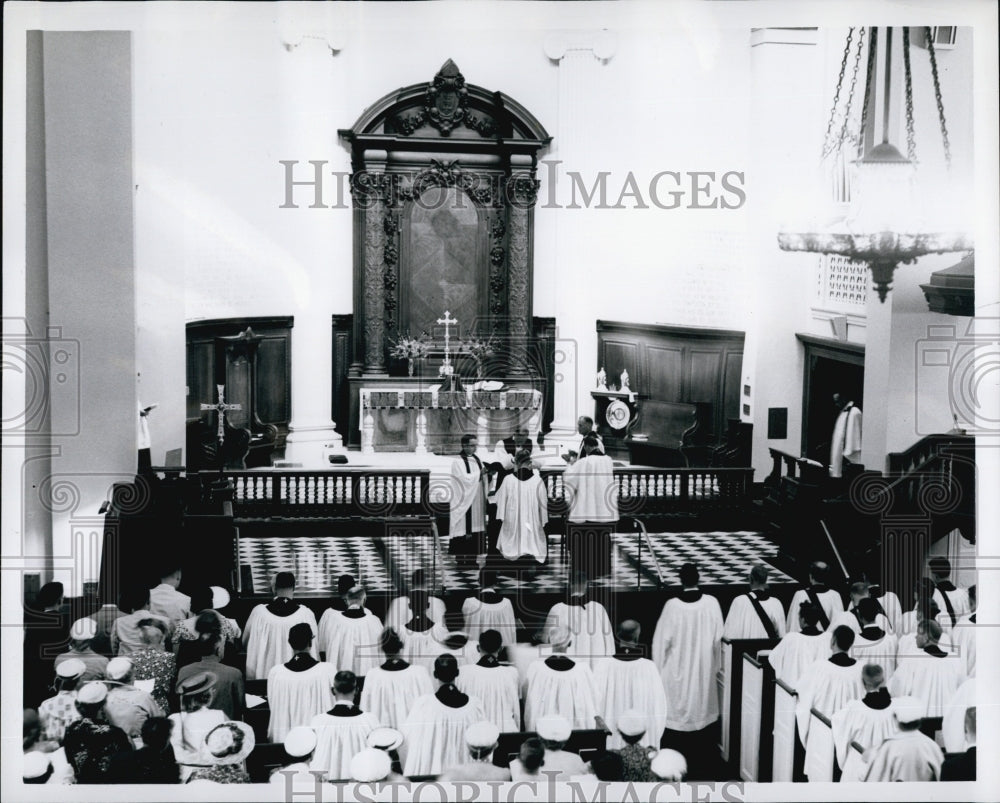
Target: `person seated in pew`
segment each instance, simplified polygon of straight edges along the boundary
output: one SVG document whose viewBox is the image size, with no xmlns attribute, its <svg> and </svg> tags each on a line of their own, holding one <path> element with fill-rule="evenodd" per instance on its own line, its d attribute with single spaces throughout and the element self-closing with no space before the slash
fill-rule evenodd
<svg viewBox="0 0 1000 803">
<path fill-rule="evenodd" d="M 417 569 L 412 573 L 408 594 L 394 599 L 390 603 L 386 616 L 385 625 L 402 635 L 402 627 L 419 613 L 412 607 L 411 596 L 415 593 L 421 593 L 429 608 L 421 608 L 420 613 L 426 613 L 427 617 L 434 623 L 443 622 L 446 608 L 444 602 L 439 598 L 431 595 L 429 581 L 423 569 Z"/>
<path fill-rule="evenodd" d="M 316 780 L 309 767 L 317 744 L 316 732 L 310 727 L 298 726 L 289 730 L 283 741 L 283 746 L 285 755 L 281 766 L 273 770 L 269 777 L 269 783 L 282 786 L 286 791 L 286 799 L 292 799 L 294 795 L 305 794 L 315 789 Z"/>
<path fill-rule="evenodd" d="M 963 753 L 945 758 L 942 767 L 940 781 L 976 781 L 976 706 L 971 706 L 966 709 L 964 720 L 965 739 L 968 746 L 967 750 Z"/>
<path fill-rule="evenodd" d="M 171 714 L 169 718 L 173 725 L 170 735 L 171 745 L 181 772 L 181 783 L 185 783 L 198 767 L 207 765 L 208 761 L 204 753 L 204 740 L 207 734 L 220 724 L 227 721 L 226 714 L 213 706 L 216 676 L 209 672 L 199 672 L 179 681 L 175 689 L 180 699 L 180 713 Z"/>
<path fill-rule="evenodd" d="M 572 776 L 582 775 L 587 772 L 587 765 L 578 754 L 564 749 L 572 734 L 573 727 L 568 719 L 558 715 L 547 715 L 539 719 L 535 729 L 545 749 L 545 771 L 547 777 L 552 777 L 550 773 L 556 773 L 554 781 L 568 781 Z"/>
<path fill-rule="evenodd" d="M 545 764 L 545 757 L 546 751 L 541 739 L 537 737 L 530 737 L 522 743 L 517 757 L 510 762 L 510 769 L 511 777 L 514 782 L 547 780 L 542 774 Z"/>
<path fill-rule="evenodd" d="M 149 609 L 150 613 L 163 617 L 172 623 L 172 627 L 191 616 L 191 598 L 177 590 L 182 580 L 182 571 L 178 560 L 169 557 L 162 565 L 160 573 L 160 583 L 150 590 L 150 600 Z"/>
<path fill-rule="evenodd" d="M 940 648 L 939 643 L 942 633 L 941 627 L 935 620 L 925 620 L 917 626 L 916 645 L 922 652 L 900 656 L 896 672 L 889 683 L 889 688 L 893 696 L 914 696 L 924 701 L 928 717 L 942 717 L 950 699 L 965 680 L 964 665 L 959 657 Z"/>
<path fill-rule="evenodd" d="M 842 769 L 841 782 L 860 781 L 866 769 L 860 754 L 850 746 L 854 741 L 864 749 L 878 745 L 897 730 L 896 722 L 891 709 L 891 698 L 885 686 L 885 673 L 880 665 L 869 663 L 862 667 L 862 678 L 865 694 L 862 698 L 851 701 L 831 717 L 831 727 L 837 763 Z"/>
<path fill-rule="evenodd" d="M 646 738 L 647 730 L 647 718 L 644 710 L 637 708 L 624 711 L 617 719 L 616 726 L 622 745 L 616 751 L 621 757 L 623 764 L 623 780 L 630 782 L 654 782 L 656 778 L 651 769 L 652 758 L 657 754 L 659 738 L 656 739 L 657 745 L 651 746 Z"/>
<path fill-rule="evenodd" d="M 367 738 L 367 747 L 377 749 L 387 754 L 391 762 L 391 774 L 388 779 L 390 782 L 405 781 L 405 777 L 402 774 L 402 763 L 399 755 L 399 751 L 403 743 L 404 739 L 402 732 L 394 728 L 386 727 L 380 727 L 370 732 Z"/>
<path fill-rule="evenodd" d="M 291 660 L 271 668 L 267 681 L 267 694 L 270 710 L 268 737 L 270 742 L 281 742 L 292 727 L 310 725 L 313 718 L 331 707 L 334 701 L 334 691 L 336 668 L 329 663 L 317 661 L 313 654 L 313 631 L 309 624 L 302 622 L 292 627 L 287 640 L 293 653 Z"/>
<path fill-rule="evenodd" d="M 906 696 L 894 698 L 892 712 L 897 724 L 897 732 L 887 737 L 877 746 L 865 751 L 864 760 L 867 765 L 862 781 L 870 782 L 925 782 L 939 780 L 943 758 L 939 745 L 919 731 L 922 719 L 926 714 L 926 705 L 920 698 Z"/>
<path fill-rule="evenodd" d="M 670 749 L 661 749 L 653 758 L 650 765 L 651 772 L 658 780 L 670 783 L 683 781 L 687 774 L 687 762 L 685 756 L 676 750 Z"/>
<path fill-rule="evenodd" d="M 968 599 L 971 612 L 960 617 L 951 633 L 951 639 L 955 650 L 964 661 L 966 676 L 975 677 L 976 651 L 976 621 L 977 599 L 976 585 L 968 588 Z"/>
<path fill-rule="evenodd" d="M 480 591 L 478 595 L 467 598 L 463 603 L 462 610 L 465 620 L 465 628 L 471 639 L 477 640 L 484 631 L 492 629 L 500 634 L 504 644 L 512 644 L 516 642 L 517 628 L 517 621 L 511 601 L 501 596 L 496 590 L 497 576 L 495 571 L 484 569 L 479 574 Z"/>
<path fill-rule="evenodd" d="M 209 632 L 218 632 L 219 638 L 216 648 L 220 660 L 233 664 L 241 643 L 242 629 L 235 619 L 225 616 L 221 611 L 230 604 L 230 593 L 221 586 L 204 586 L 193 591 L 191 598 L 191 605 L 193 616 L 177 624 L 174 634 L 173 649 L 177 655 L 178 667 L 182 667 L 188 663 L 199 660 L 201 655 L 197 642 Z"/>
<path fill-rule="evenodd" d="M 573 634 L 565 627 L 555 627 L 547 634 L 552 653 L 547 657 L 534 660 L 528 671 L 524 716 L 525 726 L 528 730 L 537 730 L 538 724 L 544 717 L 552 715 L 564 717 L 570 724 L 571 728 L 586 729 L 595 727 L 595 718 L 599 713 L 597 706 L 597 691 L 593 674 L 589 665 L 582 661 L 575 661 L 567 655 L 573 640 Z"/>
<path fill-rule="evenodd" d="M 266 679 L 271 669 L 291 659 L 294 654 L 288 640 L 292 628 L 299 624 L 307 624 L 313 634 L 318 628 L 315 616 L 309 608 L 294 601 L 295 577 L 291 572 L 278 572 L 273 583 L 275 597 L 271 602 L 259 604 L 253 608 L 248 618 L 242 639 L 247 652 L 246 663 L 246 680 Z M 310 646 L 312 658 L 317 659 L 318 653 L 314 641 Z"/>
<path fill-rule="evenodd" d="M 830 573 L 828 564 L 822 561 L 815 561 L 809 566 L 808 585 L 804 588 L 796 591 L 790 605 L 786 624 L 788 632 L 797 632 L 800 626 L 797 612 L 801 603 L 810 602 L 819 607 L 820 613 L 817 626 L 821 631 L 829 631 L 836 615 L 844 610 L 843 601 L 839 593 L 828 586 Z"/>
<path fill-rule="evenodd" d="M 328 607 L 319 621 L 319 650 L 324 660 L 339 669 L 351 671 L 362 680 L 379 662 L 379 641 L 383 628 L 382 623 L 377 616 L 365 607 L 366 593 L 365 588 L 356 585 L 346 592 L 344 599 L 348 606 L 346 610 L 340 612 Z"/>
<path fill-rule="evenodd" d="M 493 753 L 498 745 L 500 731 L 493 722 L 483 721 L 469 726 L 466 730 L 464 736 L 470 759 L 466 763 L 446 768 L 437 779 L 444 782 L 477 782 L 482 783 L 511 781 L 511 773 L 509 769 L 496 766 L 492 763 Z"/>
<path fill-rule="evenodd" d="M 392 728 L 400 727 L 409 713 L 415 700 L 419 697 L 434 692 L 429 672 L 424 666 L 411 664 L 401 657 L 404 645 L 398 634 L 391 628 L 385 628 L 378 639 L 386 661 L 369 671 L 362 689 L 360 705 L 362 710 L 370 712 L 382 725 Z"/>
<path fill-rule="evenodd" d="M 219 647 L 222 640 L 218 617 L 214 615 L 214 611 L 201 611 L 196 627 L 200 637 L 198 641 L 189 642 L 200 655 L 197 661 L 181 667 L 178 671 L 178 681 L 183 682 L 192 676 L 201 673 L 208 672 L 216 676 L 214 703 L 215 707 L 224 711 L 229 720 L 241 720 L 245 706 L 245 683 L 243 673 L 236 668 L 220 662 Z"/>
<path fill-rule="evenodd" d="M 740 639 L 779 639 L 784 636 L 786 615 L 781 601 L 771 595 L 768 588 L 769 569 L 762 564 L 756 564 L 751 568 L 748 580 L 750 589 L 746 594 L 736 597 L 732 603 L 725 621 L 723 636 L 731 640 Z"/>
<path fill-rule="evenodd" d="M 895 635 L 878 626 L 877 619 L 887 623 L 886 617 L 879 614 L 877 604 L 873 599 L 865 598 L 860 600 L 857 606 L 857 614 L 861 624 L 861 628 L 851 649 L 851 656 L 865 663 L 878 663 L 883 669 L 887 681 L 894 673 L 897 661 L 898 641 Z"/>
<path fill-rule="evenodd" d="M 806 752 L 806 768 L 810 766 L 811 752 L 816 749 L 816 739 L 812 730 L 812 708 L 829 718 L 853 700 L 862 698 L 865 694 L 860 664 L 848 655 L 855 638 L 854 630 L 844 625 L 835 627 L 830 637 L 831 657 L 815 662 L 805 670 L 797 688 L 798 696 L 796 711 L 797 732 Z"/>
<path fill-rule="evenodd" d="M 77 659 L 83 662 L 86 670 L 80 680 L 81 685 L 92 680 L 103 680 L 109 659 L 105 656 L 94 651 L 93 646 L 97 631 L 97 623 L 90 617 L 77 620 L 71 627 L 69 633 L 69 650 L 58 655 L 53 662 L 56 670 L 65 661 Z"/>
<path fill-rule="evenodd" d="M 44 700 L 39 704 L 38 715 L 42 729 L 42 738 L 61 745 L 67 726 L 80 718 L 76 703 L 78 687 L 82 687 L 87 668 L 82 660 L 72 659 L 56 665 L 55 695 Z"/>
<path fill-rule="evenodd" d="M 805 602 L 800 604 L 798 611 L 799 626 L 798 630 L 789 630 L 767 657 L 775 673 L 776 678 L 795 690 L 805 669 L 819 659 L 830 656 L 829 640 L 818 627 L 821 609 L 811 603 Z"/>
<path fill-rule="evenodd" d="M 950 579 L 952 569 L 950 561 L 946 558 L 941 556 L 936 556 L 929 559 L 928 566 L 934 585 L 933 597 L 942 613 L 942 625 L 950 633 L 961 617 L 971 612 L 968 595 L 966 590 L 955 586 Z"/>
<path fill-rule="evenodd" d="M 601 659 L 614 653 L 614 633 L 608 613 L 603 604 L 588 598 L 589 580 L 586 572 L 576 571 L 570 576 L 568 602 L 559 602 L 551 607 L 542 633 L 550 633 L 557 628 L 566 628 L 572 635 L 572 643 L 566 653 L 595 668 Z"/>
<path fill-rule="evenodd" d="M 863 625 L 858 609 L 858 604 L 865 599 L 870 599 L 868 585 L 866 581 L 853 582 L 849 588 L 849 596 L 850 602 L 847 609 L 836 614 L 831 622 L 832 627 L 843 625 L 851 627 L 856 633 L 860 633 Z M 889 621 L 882 610 L 880 605 L 872 600 L 876 607 L 876 617 L 875 622 L 876 626 L 885 632 L 889 632 L 891 628 Z"/>
<path fill-rule="evenodd" d="M 480 660 L 460 667 L 456 686 L 465 693 L 479 698 L 483 703 L 487 719 L 501 732 L 514 732 L 520 730 L 519 676 L 516 667 L 500 663 L 500 654 L 503 649 L 502 637 L 497 630 L 487 629 L 480 634 L 477 647 Z"/>
<path fill-rule="evenodd" d="M 644 737 L 640 740 L 643 746 L 657 749 L 667 721 L 667 698 L 658 668 L 654 662 L 645 656 L 645 651 L 639 643 L 641 628 L 636 620 L 625 620 L 618 628 L 618 648 L 611 658 L 599 662 L 594 673 L 597 695 L 597 707 L 612 734 L 607 743 L 608 749 L 616 749 L 632 744 L 618 726 L 619 718 L 629 711 L 642 712 Z"/>
<path fill-rule="evenodd" d="M 139 622 L 149 618 L 158 618 L 168 626 L 168 637 L 173 635 L 173 623 L 165 617 L 150 613 L 150 591 L 144 583 L 134 582 L 123 591 L 120 597 L 120 604 L 125 613 L 113 621 L 111 629 L 110 641 L 113 654 L 117 656 L 126 656 L 145 647 L 141 637 Z"/>
<path fill-rule="evenodd" d="M 319 713 L 312 718 L 309 725 L 316 733 L 317 743 L 310 768 L 322 772 L 328 781 L 347 780 L 350 776 L 350 758 L 367 747 L 367 736 L 381 725 L 375 716 L 358 708 L 354 702 L 358 687 L 358 679 L 352 671 L 338 671 L 333 679 L 334 704 L 326 713 Z"/>
</svg>

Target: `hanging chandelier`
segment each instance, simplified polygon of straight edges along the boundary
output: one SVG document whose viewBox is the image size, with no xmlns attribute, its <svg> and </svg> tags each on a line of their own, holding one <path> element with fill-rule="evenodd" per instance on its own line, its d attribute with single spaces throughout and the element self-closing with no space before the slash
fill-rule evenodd
<svg viewBox="0 0 1000 803">
<path fill-rule="evenodd" d="M 778 234 L 779 248 L 788 251 L 803 251 L 837 255 L 868 265 L 880 302 L 884 303 L 897 267 L 929 254 L 970 250 L 973 246 L 973 238 L 956 226 L 941 225 L 944 213 L 940 208 L 930 216 L 920 213 L 927 201 L 916 182 L 917 170 L 908 28 L 904 28 L 902 37 L 907 140 L 907 157 L 889 142 L 890 100 L 893 28 L 885 29 L 885 61 L 882 112 L 882 142 L 866 145 L 878 42 L 879 28 L 870 30 L 858 147 L 863 156 L 853 162 L 856 168 L 851 203 L 846 215 L 826 226 L 816 225 L 804 232 L 782 232 Z M 822 154 L 822 160 L 842 150 L 850 138 L 849 123 L 866 30 L 859 28 L 852 76 L 842 122 L 837 136 L 835 121 L 855 29 L 851 28 L 847 39 Z M 925 30 L 944 150 L 946 168 L 950 169 L 951 157 L 931 28 Z"/>
</svg>

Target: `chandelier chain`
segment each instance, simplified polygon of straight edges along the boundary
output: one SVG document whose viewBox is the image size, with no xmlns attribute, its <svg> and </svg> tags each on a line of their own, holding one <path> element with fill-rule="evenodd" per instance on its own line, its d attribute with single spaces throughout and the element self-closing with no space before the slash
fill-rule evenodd
<svg viewBox="0 0 1000 803">
<path fill-rule="evenodd" d="M 913 113 L 913 103 L 912 80 L 910 56 L 910 36 L 908 27 L 903 27 L 903 51 L 905 86 L 905 100 L 907 147 L 907 157 L 911 162 L 917 163 Z"/>
<path fill-rule="evenodd" d="M 848 59 L 855 29 L 852 26 L 849 30 L 841 62 L 835 93 L 826 131 L 821 157 L 825 159 L 834 149 L 834 145 L 832 141 L 831 134 L 833 130 L 835 120 Z"/>
<path fill-rule="evenodd" d="M 865 135 L 873 82 L 873 77 L 876 58 L 876 47 L 878 39 L 878 27 L 873 27 L 870 32 L 866 74 L 865 88 L 860 130 L 860 136 L 858 146 L 858 158 L 864 157 Z"/>
<path fill-rule="evenodd" d="M 951 165 L 951 153 L 946 121 L 939 79 L 932 29 L 928 25 L 925 29 L 925 34 L 930 61 L 938 113 L 942 136 L 946 166 L 950 169 Z"/>
<path fill-rule="evenodd" d="M 848 97 L 845 108 L 843 121 L 837 145 L 838 149 L 842 148 L 848 133 L 848 126 L 851 114 L 858 75 L 864 43 L 865 32 L 865 28 L 861 27 L 859 30 L 857 45 Z"/>
</svg>

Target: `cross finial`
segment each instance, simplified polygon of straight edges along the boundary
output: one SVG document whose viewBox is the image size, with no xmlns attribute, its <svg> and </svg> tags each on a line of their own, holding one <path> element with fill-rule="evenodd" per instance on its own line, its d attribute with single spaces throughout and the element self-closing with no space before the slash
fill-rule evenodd
<svg viewBox="0 0 1000 803">
<path fill-rule="evenodd" d="M 448 375 L 452 374 L 452 369 L 450 361 L 450 325 L 457 325 L 458 320 L 450 317 L 450 311 L 446 310 L 443 318 L 439 318 L 436 322 L 445 327 L 445 351 L 444 360 L 440 370 L 441 375 Z"/>
<path fill-rule="evenodd" d="M 221 447 L 224 441 L 224 427 L 225 413 L 229 411 L 238 411 L 242 410 L 242 405 L 238 403 L 228 404 L 224 402 L 224 393 L 225 385 L 216 385 L 217 388 L 218 400 L 217 404 L 210 404 L 202 403 L 199 408 L 203 411 L 215 411 L 218 415 L 217 439 Z"/>
</svg>

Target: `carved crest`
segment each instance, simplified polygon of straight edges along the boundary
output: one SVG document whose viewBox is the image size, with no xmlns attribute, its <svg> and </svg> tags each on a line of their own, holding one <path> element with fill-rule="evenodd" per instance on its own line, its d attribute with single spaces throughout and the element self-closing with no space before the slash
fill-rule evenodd
<svg viewBox="0 0 1000 803">
<path fill-rule="evenodd" d="M 464 120 L 467 112 L 467 91 L 464 77 L 450 58 L 436 74 L 427 91 L 425 103 L 425 110 L 428 119 L 444 136 L 448 136 L 453 128 Z"/>
</svg>

